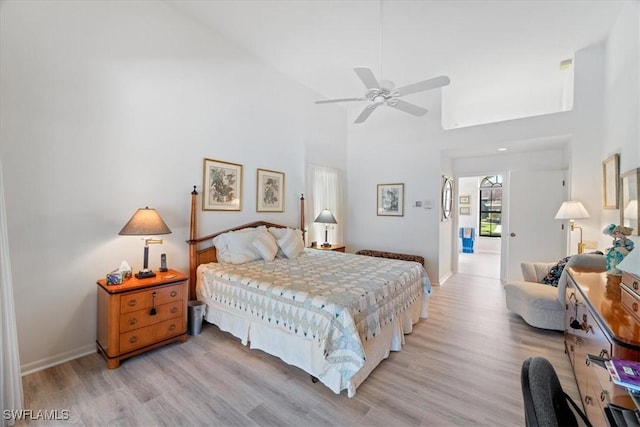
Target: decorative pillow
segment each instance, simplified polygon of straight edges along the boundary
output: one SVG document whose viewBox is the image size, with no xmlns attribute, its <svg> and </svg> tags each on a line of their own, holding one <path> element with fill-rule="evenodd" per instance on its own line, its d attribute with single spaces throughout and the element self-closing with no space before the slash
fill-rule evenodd
<svg viewBox="0 0 640 427">
<path fill-rule="evenodd" d="M 284 254 L 288 258 L 297 258 L 304 249 L 304 245 L 302 237 L 302 231 L 295 229 L 286 229 L 285 233 L 284 233 L 282 238 L 278 239 L 277 243 L 280 248 Z"/>
<path fill-rule="evenodd" d="M 272 234 L 266 231 L 259 231 L 256 236 L 252 243 L 254 247 L 263 259 L 267 261 L 273 261 L 278 251 L 278 246 L 276 240 Z"/>
<path fill-rule="evenodd" d="M 559 279 L 564 269 L 566 264 L 570 260 L 571 256 L 562 259 L 554 266 L 550 270 L 548 274 L 542 279 L 541 284 L 547 284 L 552 286 L 557 287 L 559 282 Z"/>
<path fill-rule="evenodd" d="M 213 241 L 218 241 L 218 237 L 226 243 L 220 246 L 216 246 L 217 250 L 217 257 L 219 262 L 223 263 L 240 264 L 262 258 L 260 254 L 253 246 L 253 242 L 257 234 L 257 228 L 249 228 L 240 230 L 228 232 L 216 237 Z"/>
<path fill-rule="evenodd" d="M 277 240 L 283 238 L 288 228 L 269 227 L 268 230 L 274 237 Z"/>
</svg>

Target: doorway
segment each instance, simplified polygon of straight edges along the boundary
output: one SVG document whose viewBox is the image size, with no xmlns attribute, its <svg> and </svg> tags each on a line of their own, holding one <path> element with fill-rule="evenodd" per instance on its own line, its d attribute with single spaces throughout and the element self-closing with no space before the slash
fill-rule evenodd
<svg viewBox="0 0 640 427">
<path fill-rule="evenodd" d="M 458 226 L 457 259 L 457 272 L 486 278 L 501 279 L 502 216 L 502 174 L 458 178 L 457 186 L 456 217 Z"/>
</svg>

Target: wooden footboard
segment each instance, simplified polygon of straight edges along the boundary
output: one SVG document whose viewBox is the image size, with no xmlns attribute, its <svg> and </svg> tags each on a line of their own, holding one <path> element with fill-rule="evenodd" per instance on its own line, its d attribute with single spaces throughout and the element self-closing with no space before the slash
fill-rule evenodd
<svg viewBox="0 0 640 427">
<path fill-rule="evenodd" d="M 283 228 L 288 226 L 262 221 L 256 221 L 213 233 L 198 237 L 197 227 L 198 197 L 198 193 L 194 185 L 191 196 L 190 231 L 188 243 L 189 247 L 189 300 L 196 300 L 196 272 L 199 265 L 204 263 L 217 262 L 216 248 L 213 246 L 212 239 L 223 233 L 240 229 L 261 226 Z M 304 196 L 302 195 L 300 199 L 300 229 L 303 230 L 303 239 L 305 235 L 304 214 Z"/>
</svg>

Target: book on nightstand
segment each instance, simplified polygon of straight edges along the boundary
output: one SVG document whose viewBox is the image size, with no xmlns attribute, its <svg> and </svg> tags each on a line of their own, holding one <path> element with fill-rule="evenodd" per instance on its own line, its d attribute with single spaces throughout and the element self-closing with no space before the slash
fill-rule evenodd
<svg viewBox="0 0 640 427">
<path fill-rule="evenodd" d="M 640 362 L 631 361 L 617 358 L 612 358 L 612 359 L 605 361 L 605 365 L 611 377 L 612 382 L 629 390 L 636 392 L 640 392 Z"/>
</svg>

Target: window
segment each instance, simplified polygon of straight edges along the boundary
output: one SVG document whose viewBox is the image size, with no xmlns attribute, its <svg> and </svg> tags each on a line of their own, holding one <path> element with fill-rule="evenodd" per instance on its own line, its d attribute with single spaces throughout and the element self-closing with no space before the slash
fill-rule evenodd
<svg viewBox="0 0 640 427">
<path fill-rule="evenodd" d="M 488 176 L 482 179 L 480 186 L 480 204 L 479 208 L 480 222 L 480 236 L 487 237 L 501 237 L 502 201 L 502 177 L 498 175 L 496 176 Z"/>
<path fill-rule="evenodd" d="M 305 211 L 306 222 L 311 225 L 308 230 L 307 240 L 307 244 L 316 241 L 320 244 L 325 241 L 325 230 L 326 225 L 312 222 L 323 209 L 329 209 L 335 217 L 337 224 L 332 224 L 328 229 L 328 242 L 334 244 L 343 242 L 342 221 L 343 221 L 342 200 L 342 174 L 341 170 L 335 168 L 313 164 L 308 164 L 307 169 L 308 179 Z"/>
</svg>

